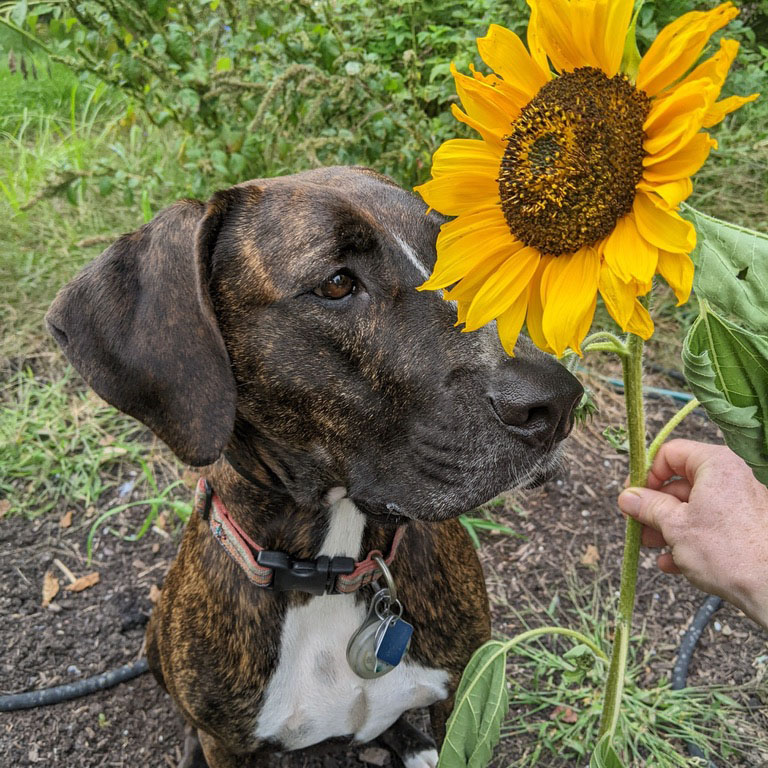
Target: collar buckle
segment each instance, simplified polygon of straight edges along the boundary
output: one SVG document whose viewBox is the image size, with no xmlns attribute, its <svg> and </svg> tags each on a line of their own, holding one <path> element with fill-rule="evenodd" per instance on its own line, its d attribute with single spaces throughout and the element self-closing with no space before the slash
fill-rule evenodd
<svg viewBox="0 0 768 768">
<path fill-rule="evenodd" d="M 338 556 L 334 557 L 321 556 L 313 560 L 294 559 L 284 552 L 265 550 L 261 550 L 256 555 L 257 564 L 272 570 L 273 575 L 271 583 L 268 588 L 275 591 L 295 590 L 314 595 L 333 594 L 335 590 L 337 576 L 352 574 L 355 570 L 356 564 L 354 558 Z"/>
</svg>

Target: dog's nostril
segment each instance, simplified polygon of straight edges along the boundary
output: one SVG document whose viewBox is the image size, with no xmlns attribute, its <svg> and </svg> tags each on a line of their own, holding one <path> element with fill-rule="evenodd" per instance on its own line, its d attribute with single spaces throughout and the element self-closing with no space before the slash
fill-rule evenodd
<svg viewBox="0 0 768 768">
<path fill-rule="evenodd" d="M 515 367 L 509 366 L 504 372 L 504 377 L 499 376 L 488 394 L 491 405 L 498 419 L 518 434 L 520 438 L 541 447 L 549 447 L 565 438 L 571 430 L 573 409 L 580 399 L 583 390 L 575 378 L 561 366 L 551 363 L 546 367 L 529 363 L 525 365 L 518 363 Z"/>
<path fill-rule="evenodd" d="M 493 409 L 501 422 L 508 426 L 526 429 L 546 429 L 551 419 L 552 414 L 546 404 L 538 404 L 532 405 L 516 398 L 508 399 L 490 394 L 489 398 Z"/>
</svg>

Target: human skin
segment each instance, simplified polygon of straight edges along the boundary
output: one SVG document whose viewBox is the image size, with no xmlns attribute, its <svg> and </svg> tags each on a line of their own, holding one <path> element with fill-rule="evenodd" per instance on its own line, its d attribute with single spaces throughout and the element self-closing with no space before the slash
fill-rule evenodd
<svg viewBox="0 0 768 768">
<path fill-rule="evenodd" d="M 738 607 L 768 630 L 768 489 L 756 479 L 747 464 L 727 447 L 677 439 L 664 444 L 656 456 L 649 474 L 647 488 L 629 487 L 621 493 L 618 500 L 621 511 L 643 524 L 642 543 L 651 548 L 669 547 L 669 551 L 659 554 L 657 562 L 660 569 L 668 573 L 682 573 L 696 588 L 722 597 Z"/>
</svg>

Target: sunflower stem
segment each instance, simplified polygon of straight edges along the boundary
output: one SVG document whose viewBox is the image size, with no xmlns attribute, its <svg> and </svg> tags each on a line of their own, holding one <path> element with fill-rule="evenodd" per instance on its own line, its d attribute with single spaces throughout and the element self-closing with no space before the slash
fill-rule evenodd
<svg viewBox="0 0 768 768">
<path fill-rule="evenodd" d="M 621 347 L 617 346 L 616 342 L 610 341 L 605 342 L 595 342 L 587 346 L 583 346 L 582 349 L 585 354 L 588 352 L 601 351 L 612 352 L 622 357 L 626 356 L 627 352 L 625 347 L 622 343 Z"/>
<path fill-rule="evenodd" d="M 646 475 L 650 470 L 655 457 L 662 444 L 663 444 L 672 432 L 700 403 L 698 399 L 694 398 L 674 414 L 662 428 L 650 444 L 648 448 L 646 460 Z"/>
<path fill-rule="evenodd" d="M 583 348 L 597 342 L 608 342 L 613 344 L 618 348 L 626 351 L 626 346 L 624 342 L 620 337 L 609 331 L 597 331 L 586 337 L 582 343 L 582 348 Z"/>
<path fill-rule="evenodd" d="M 619 718 L 621 701 L 623 691 L 635 598 L 640 542 L 641 524 L 628 516 L 626 523 L 624 552 L 622 564 L 620 592 L 611 662 L 608 677 L 598 739 L 607 733 L 614 738 Z M 630 484 L 634 486 L 644 486 L 646 482 L 646 438 L 642 386 L 643 368 L 642 363 L 643 339 L 631 333 L 626 344 L 627 352 L 622 358 L 630 460 Z"/>
</svg>

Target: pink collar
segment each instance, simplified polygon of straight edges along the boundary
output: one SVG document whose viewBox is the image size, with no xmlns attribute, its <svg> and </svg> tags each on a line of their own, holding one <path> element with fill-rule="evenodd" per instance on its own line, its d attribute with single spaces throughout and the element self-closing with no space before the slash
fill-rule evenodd
<svg viewBox="0 0 768 768">
<path fill-rule="evenodd" d="M 314 560 L 297 560 L 282 552 L 266 550 L 251 539 L 230 516 L 225 506 L 205 478 L 201 477 L 198 482 L 195 494 L 195 510 L 204 520 L 208 520 L 212 534 L 227 553 L 244 572 L 251 582 L 260 587 L 277 591 L 296 590 L 318 595 L 325 594 L 343 594 L 355 592 L 381 576 L 381 571 L 373 557 L 383 558 L 386 564 L 391 565 L 405 531 L 405 525 L 398 526 L 395 533 L 389 554 L 385 559 L 379 550 L 372 550 L 364 560 L 357 562 L 347 557 L 319 557 Z"/>
</svg>

